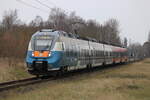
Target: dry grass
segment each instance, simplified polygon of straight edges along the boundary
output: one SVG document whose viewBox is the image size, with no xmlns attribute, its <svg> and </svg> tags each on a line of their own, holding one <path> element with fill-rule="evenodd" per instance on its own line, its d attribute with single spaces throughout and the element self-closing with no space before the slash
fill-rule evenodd
<svg viewBox="0 0 150 100">
<path fill-rule="evenodd" d="M 2 59 L 1 57 L 0 62 L 0 82 L 4 82 L 7 81 L 20 79 L 28 77 L 30 77 L 30 76 L 27 72 L 25 68 L 25 66 L 23 62 L 15 60 L 11 60 L 6 58 Z"/>
<path fill-rule="evenodd" d="M 43 83 L 36 85 L 29 86 L 15 90 L 7 92 L 4 93 L 7 94 L 5 98 L 4 97 L 0 100 L 150 100 L 150 59 L 146 59 L 146 60 L 139 62 L 134 63 L 132 64 L 124 65 L 121 67 L 117 67 L 112 69 L 108 69 L 100 71 L 97 71 L 80 75 L 73 76 L 68 78 L 49 82 Z"/>
</svg>

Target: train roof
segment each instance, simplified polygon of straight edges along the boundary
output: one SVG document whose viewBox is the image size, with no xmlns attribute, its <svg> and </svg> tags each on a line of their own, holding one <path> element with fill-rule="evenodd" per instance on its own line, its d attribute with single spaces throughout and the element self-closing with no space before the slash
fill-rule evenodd
<svg viewBox="0 0 150 100">
<path fill-rule="evenodd" d="M 33 33 L 32 37 L 40 35 L 48 35 L 55 36 L 59 36 L 59 31 L 58 31 L 51 29 L 43 29 L 39 31 L 37 31 L 34 35 Z"/>
<path fill-rule="evenodd" d="M 105 42 L 96 40 L 96 39 L 89 37 L 82 37 L 76 34 L 64 32 L 64 31 L 52 29 L 43 29 L 39 31 L 38 30 L 35 34 L 34 33 L 32 37 L 39 35 L 46 35 L 59 36 L 59 35 L 67 37 L 72 38 L 78 39 L 85 40 L 93 42 L 101 43 L 106 45 L 117 46 L 115 47 L 125 48 L 120 45 L 112 43 Z"/>
</svg>

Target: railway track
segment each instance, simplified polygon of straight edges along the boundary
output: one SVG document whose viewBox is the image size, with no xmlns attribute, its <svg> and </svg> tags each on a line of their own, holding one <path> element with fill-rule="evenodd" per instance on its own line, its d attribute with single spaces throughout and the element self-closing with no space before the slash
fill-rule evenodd
<svg viewBox="0 0 150 100">
<path fill-rule="evenodd" d="M 50 77 L 51 78 L 44 79 L 33 77 L 34 78 L 29 78 L 25 79 L 12 81 L 1 83 L 0 84 L 0 92 L 3 91 L 5 91 L 11 89 L 18 88 L 18 87 L 30 85 L 43 82 L 48 81 L 54 79 Z"/>
</svg>

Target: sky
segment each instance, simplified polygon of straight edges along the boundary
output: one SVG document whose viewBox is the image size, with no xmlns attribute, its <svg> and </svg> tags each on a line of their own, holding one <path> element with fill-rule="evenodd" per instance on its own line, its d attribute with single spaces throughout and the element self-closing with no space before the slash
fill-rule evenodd
<svg viewBox="0 0 150 100">
<path fill-rule="evenodd" d="M 77 15 L 87 20 L 92 19 L 97 21 L 102 24 L 111 18 L 114 18 L 118 20 L 120 25 L 120 31 L 121 31 L 120 35 L 122 38 L 127 37 L 130 41 L 131 43 L 136 42 L 143 44 L 147 39 L 148 33 L 150 30 L 150 15 L 149 11 L 150 7 L 150 0 L 38 0 L 44 3 L 50 7 L 58 7 L 63 9 L 68 13 L 75 11 Z M 47 7 L 43 6 L 40 4 L 35 0 L 0 0 L 0 20 L 2 19 L 4 12 L 4 11 L 17 9 L 18 11 L 18 15 L 20 19 L 26 22 L 30 22 L 32 20 L 38 15 L 39 15 L 45 20 L 47 20 L 49 15 L 50 9 Z M 21 1 L 25 2 L 38 8 L 41 10 L 30 7 L 22 3 L 21 2 Z"/>
</svg>

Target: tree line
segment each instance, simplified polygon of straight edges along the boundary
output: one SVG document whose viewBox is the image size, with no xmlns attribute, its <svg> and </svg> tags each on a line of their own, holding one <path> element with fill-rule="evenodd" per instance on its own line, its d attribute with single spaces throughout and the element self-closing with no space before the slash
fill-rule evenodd
<svg viewBox="0 0 150 100">
<path fill-rule="evenodd" d="M 116 19 L 109 19 L 104 23 L 102 24 L 95 20 L 86 20 L 79 16 L 74 12 L 68 13 L 63 10 L 59 8 L 53 8 L 51 11 L 47 20 L 43 20 L 41 16 L 37 16 L 30 22 L 28 24 L 19 19 L 17 10 L 13 10 L 5 11 L 1 21 L 0 22 L 0 57 L 9 57 L 20 58 L 24 58 L 26 54 L 28 43 L 30 39 L 32 34 L 38 30 L 43 29 L 51 29 L 62 30 L 68 32 L 75 33 L 82 37 L 88 37 L 93 38 L 97 40 L 105 43 L 118 45 L 122 46 L 127 47 L 128 42 L 126 37 L 123 41 L 122 41 L 119 35 L 120 34 L 119 23 Z"/>
</svg>

